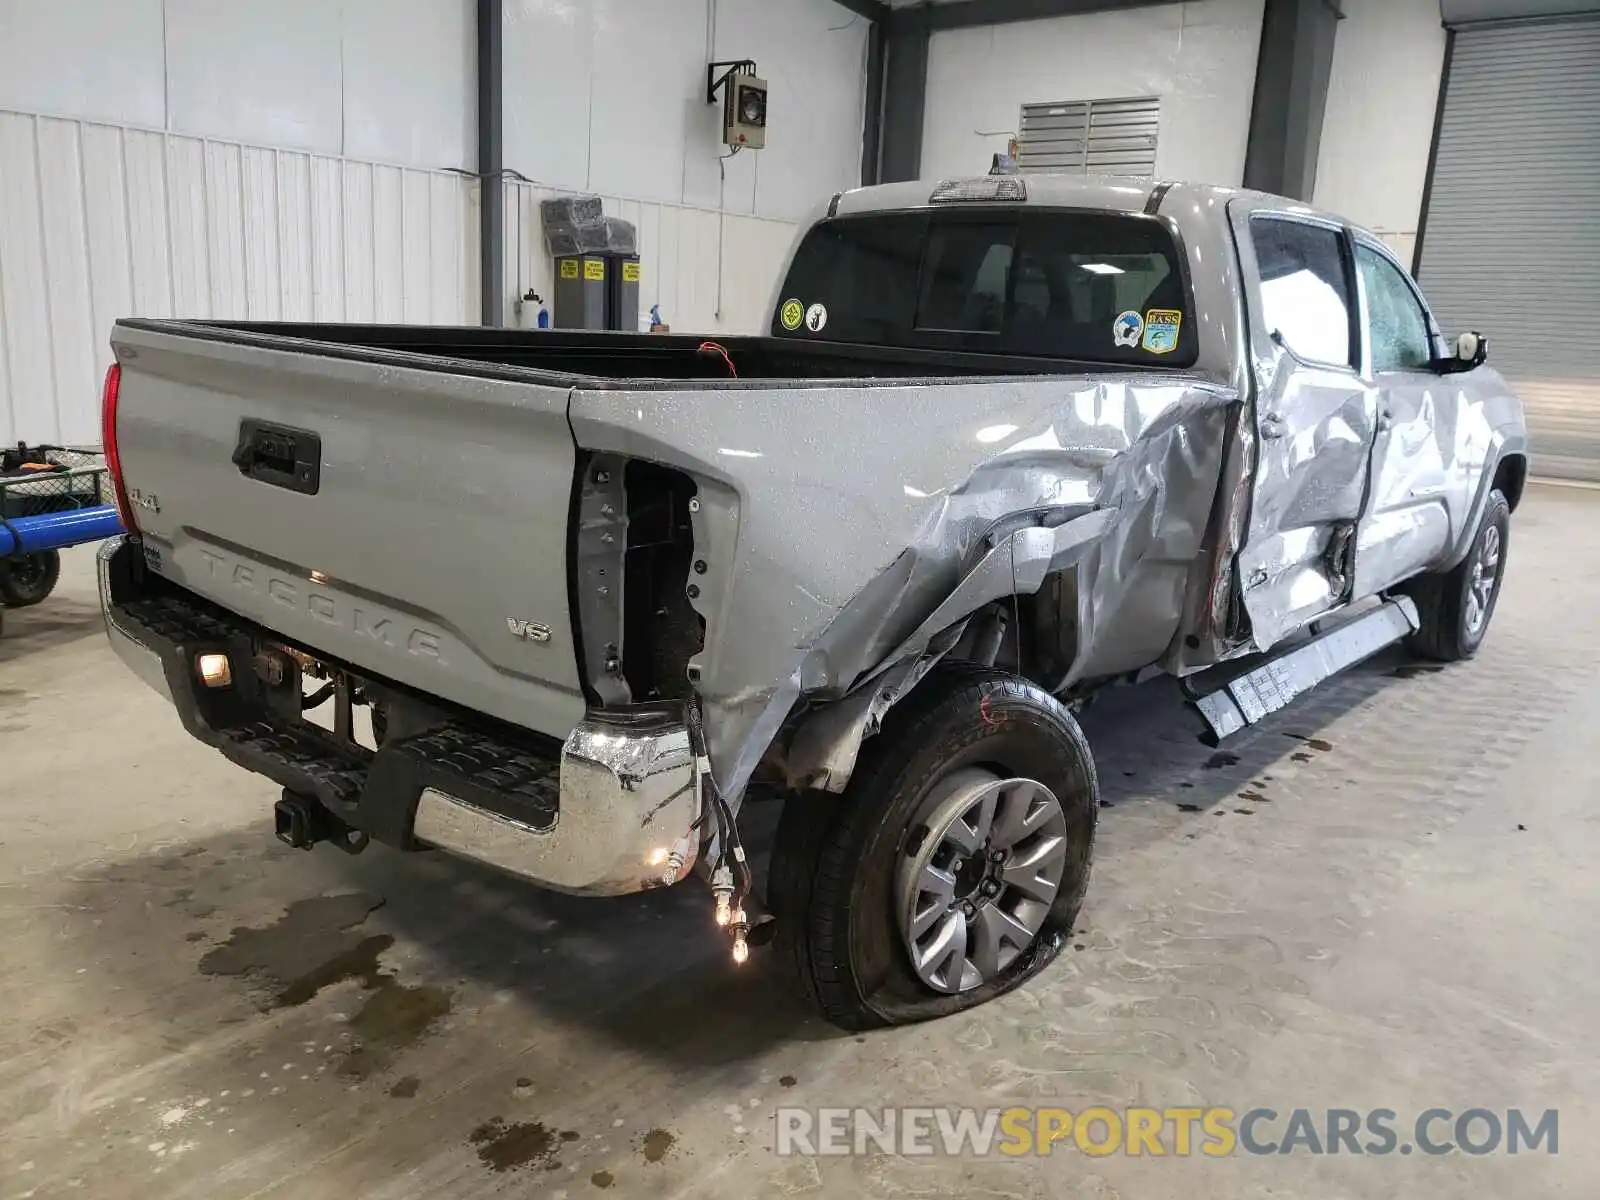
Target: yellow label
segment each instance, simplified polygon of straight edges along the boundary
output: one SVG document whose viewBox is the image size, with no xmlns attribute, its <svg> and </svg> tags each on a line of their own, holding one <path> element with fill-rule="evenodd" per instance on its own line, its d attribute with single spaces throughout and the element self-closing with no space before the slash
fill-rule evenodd
<svg viewBox="0 0 1600 1200">
<path fill-rule="evenodd" d="M 575 259 L 565 259 L 560 262 L 560 277 L 564 279 L 577 279 L 579 276 L 579 262 Z"/>
<path fill-rule="evenodd" d="M 622 277 L 624 282 L 635 283 L 639 283 L 641 276 L 641 267 L 639 263 L 630 261 L 623 264 L 623 272 Z"/>
<path fill-rule="evenodd" d="M 603 259 L 585 259 L 583 264 L 585 281 L 603 281 L 605 277 L 605 264 Z"/>
<path fill-rule="evenodd" d="M 1141 342 L 1142 349 L 1153 354 L 1167 354 L 1177 350 L 1183 315 L 1179 309 L 1152 309 L 1146 312 L 1144 318 L 1145 324 Z"/>
<path fill-rule="evenodd" d="M 798 299 L 791 298 L 784 302 L 780 310 L 780 318 L 784 328 L 791 331 L 798 329 L 804 318 L 804 307 Z"/>
</svg>

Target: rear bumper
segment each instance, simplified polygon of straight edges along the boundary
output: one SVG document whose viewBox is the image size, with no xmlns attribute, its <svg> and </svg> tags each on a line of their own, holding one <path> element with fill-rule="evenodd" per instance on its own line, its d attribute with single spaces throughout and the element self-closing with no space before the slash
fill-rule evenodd
<svg viewBox="0 0 1600 1200">
<path fill-rule="evenodd" d="M 274 636 L 167 585 L 151 588 L 128 538 L 115 538 L 98 552 L 101 601 L 112 649 L 139 678 L 172 702 L 190 733 L 234 761 L 296 793 L 313 796 L 341 822 L 400 849 L 436 848 L 504 870 L 555 890 L 596 895 L 629 893 L 678 882 L 693 866 L 699 849 L 700 788 L 688 732 L 679 714 L 663 711 L 593 714 L 575 727 L 558 750 L 500 727 L 459 721 L 387 743 L 375 754 L 335 740 L 331 734 L 270 706 L 246 664 L 257 644 Z M 197 653 L 228 652 L 235 662 L 234 687 L 217 693 L 201 688 L 192 667 Z"/>
</svg>

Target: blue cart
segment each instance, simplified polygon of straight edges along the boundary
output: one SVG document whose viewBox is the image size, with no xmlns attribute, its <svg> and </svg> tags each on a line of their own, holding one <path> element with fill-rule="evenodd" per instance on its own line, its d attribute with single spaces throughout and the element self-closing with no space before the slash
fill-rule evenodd
<svg viewBox="0 0 1600 1200">
<path fill-rule="evenodd" d="M 52 593 L 60 574 L 60 548 L 100 540 L 118 533 L 122 527 L 104 466 L 97 452 L 56 446 L 19 446 L 0 451 L 0 621 L 5 608 L 26 607 L 40 603 Z"/>
</svg>

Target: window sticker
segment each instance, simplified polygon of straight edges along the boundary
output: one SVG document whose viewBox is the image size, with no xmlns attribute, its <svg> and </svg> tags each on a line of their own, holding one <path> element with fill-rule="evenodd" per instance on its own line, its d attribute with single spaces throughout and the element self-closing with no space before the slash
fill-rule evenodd
<svg viewBox="0 0 1600 1200">
<path fill-rule="evenodd" d="M 804 319 L 805 313 L 804 307 L 798 299 L 790 298 L 783 303 L 780 310 L 781 323 L 786 330 L 793 331 L 798 329 Z"/>
<path fill-rule="evenodd" d="M 826 307 L 820 303 L 814 303 L 805 312 L 805 323 L 809 331 L 814 333 L 819 332 L 826 326 L 828 313 Z"/>
<path fill-rule="evenodd" d="M 1150 309 L 1145 314 L 1141 346 L 1145 351 L 1155 354 L 1170 354 L 1177 348 L 1182 319 L 1182 311 L 1171 309 Z"/>
<path fill-rule="evenodd" d="M 1113 324 L 1113 341 L 1115 346 L 1134 348 L 1138 346 L 1145 329 L 1145 320 L 1137 310 L 1127 310 L 1118 315 Z"/>
</svg>

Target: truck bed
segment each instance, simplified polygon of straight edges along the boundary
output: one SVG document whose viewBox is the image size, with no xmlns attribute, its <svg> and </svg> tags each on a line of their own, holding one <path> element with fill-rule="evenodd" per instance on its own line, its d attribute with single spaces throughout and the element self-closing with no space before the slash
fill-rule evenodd
<svg viewBox="0 0 1600 1200">
<path fill-rule="evenodd" d="M 1237 395 L 1194 371 L 1017 360 L 973 353 L 847 346 L 763 337 L 719 338 L 734 367 L 697 337 L 451 328 L 121 321 L 112 333 L 120 375 L 114 437 L 146 569 L 182 592 L 353 673 L 547 736 L 564 739 L 591 711 L 683 699 L 690 687 L 705 705 L 711 763 L 737 791 L 798 691 L 835 696 L 904 640 L 968 568 L 967 554 L 994 521 L 1019 508 L 1089 509 L 1108 493 L 1155 537 L 1176 487 L 1182 521 L 1108 575 L 1140 597 L 1136 632 L 1106 631 L 1105 654 L 1079 657 L 1099 674 L 1152 663 L 1172 640 Z M 825 650 L 809 651 L 844 612 L 856 612 Z"/>
<path fill-rule="evenodd" d="M 126 328 L 168 331 L 221 342 L 287 348 L 303 353 L 373 362 L 399 361 L 410 367 L 525 379 L 534 371 L 551 381 L 594 388 L 672 386 L 698 382 L 708 386 L 753 386 L 796 379 L 928 381 L 1003 375 L 1052 375 L 1106 370 L 1105 364 L 1059 359 L 786 339 L 756 335 L 697 335 L 502 329 L 479 327 L 131 319 L 119 323 Z M 702 348 L 709 341 L 723 348 L 729 357 Z M 1143 368 L 1155 374 L 1171 373 L 1158 368 Z"/>
</svg>

